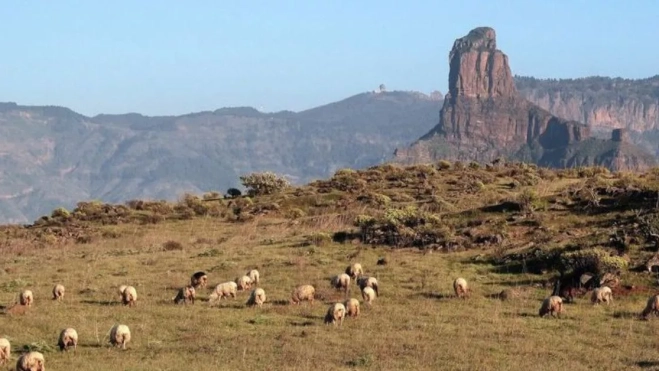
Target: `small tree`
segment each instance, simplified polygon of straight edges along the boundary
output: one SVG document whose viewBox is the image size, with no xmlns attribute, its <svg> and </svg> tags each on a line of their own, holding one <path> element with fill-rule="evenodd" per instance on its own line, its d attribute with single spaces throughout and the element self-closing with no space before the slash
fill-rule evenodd
<svg viewBox="0 0 659 371">
<path fill-rule="evenodd" d="M 235 188 L 229 188 L 226 193 L 229 196 L 232 198 L 240 197 L 242 194 L 240 190 Z"/>
<path fill-rule="evenodd" d="M 262 173 L 253 173 L 240 177 L 241 182 L 248 190 L 248 194 L 253 196 L 271 194 L 281 191 L 290 186 L 290 183 L 283 177 L 270 172 L 264 172 Z"/>
</svg>

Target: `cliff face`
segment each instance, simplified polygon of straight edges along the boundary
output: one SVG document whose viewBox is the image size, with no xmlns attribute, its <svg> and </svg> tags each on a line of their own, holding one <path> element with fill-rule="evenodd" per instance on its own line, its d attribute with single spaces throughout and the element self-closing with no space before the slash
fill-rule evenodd
<svg viewBox="0 0 659 371">
<path fill-rule="evenodd" d="M 533 103 L 559 116 L 580 121 L 592 127 L 596 130 L 609 130 L 617 128 L 624 128 L 637 132 L 659 130 L 659 75 L 650 78 L 634 80 L 629 79 L 600 77 L 593 77 L 578 79 L 543 80 L 530 77 L 516 77 L 515 81 L 521 95 Z"/>
<path fill-rule="evenodd" d="M 445 98 L 438 125 L 408 148 L 396 149 L 393 161 L 405 163 L 423 162 L 447 159 L 488 162 L 498 157 L 515 158 L 541 163 L 546 166 L 563 167 L 569 162 L 591 162 L 596 160 L 610 165 L 615 170 L 619 170 L 615 164 L 629 164 L 643 169 L 646 157 L 638 161 L 618 161 L 608 158 L 620 152 L 594 153 L 598 148 L 603 150 L 610 141 L 588 140 L 588 145 L 582 145 L 590 136 L 590 127 L 574 120 L 568 120 L 552 114 L 545 109 L 528 101 L 518 93 L 507 56 L 496 48 L 496 33 L 491 27 L 481 27 L 473 30 L 467 35 L 456 40 L 449 54 L 450 71 L 449 76 L 449 91 Z M 585 153 L 582 147 L 588 147 L 588 159 L 579 157 Z M 622 149 L 624 153 L 631 144 L 625 143 Z M 570 156 L 571 160 L 561 157 L 561 155 Z"/>
</svg>

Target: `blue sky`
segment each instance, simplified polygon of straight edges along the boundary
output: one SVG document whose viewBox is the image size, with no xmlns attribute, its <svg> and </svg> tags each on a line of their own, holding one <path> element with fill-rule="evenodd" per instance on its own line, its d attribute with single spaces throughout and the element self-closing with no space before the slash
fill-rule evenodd
<svg viewBox="0 0 659 371">
<path fill-rule="evenodd" d="M 476 26 L 492 26 L 497 32 L 498 47 L 508 54 L 513 73 L 541 77 L 578 77 L 596 75 L 642 78 L 659 74 L 658 22 L 659 0 L 636 0 L 631 3 L 612 0 L 424 1 L 284 1 L 231 2 L 227 1 L 55 1 L 5 1 L 0 26 L 2 53 L 0 60 L 0 101 L 12 101 L 21 104 L 66 106 L 84 114 L 139 112 L 145 114 L 180 114 L 229 106 L 253 106 L 265 111 L 306 109 L 376 88 L 382 82 L 390 89 L 446 92 L 448 77 L 448 53 L 454 40 Z"/>
</svg>

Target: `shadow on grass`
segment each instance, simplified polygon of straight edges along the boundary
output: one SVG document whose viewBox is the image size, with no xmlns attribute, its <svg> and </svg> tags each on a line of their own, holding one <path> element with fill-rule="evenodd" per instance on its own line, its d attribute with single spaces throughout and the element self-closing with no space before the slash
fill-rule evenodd
<svg viewBox="0 0 659 371">
<path fill-rule="evenodd" d="M 516 313 L 504 312 L 500 314 L 502 317 L 511 318 L 524 318 L 539 317 L 537 312 L 533 313 L 528 312 Z"/>
<path fill-rule="evenodd" d="M 614 311 L 613 316 L 614 318 L 631 319 L 642 319 L 639 313 L 640 312 L 620 311 Z"/>
<path fill-rule="evenodd" d="M 311 321 L 290 321 L 289 323 L 294 326 L 301 327 L 306 327 L 315 325 L 315 322 Z"/>
<path fill-rule="evenodd" d="M 413 296 L 421 297 L 429 299 L 434 299 L 441 300 L 446 299 L 457 298 L 453 295 L 449 295 L 440 293 L 428 292 L 422 292 L 424 293 L 413 294 Z"/>
<path fill-rule="evenodd" d="M 526 280 L 506 281 L 499 281 L 484 283 L 487 285 L 495 285 L 512 287 L 521 286 L 544 287 L 547 279 L 530 279 Z"/>
<path fill-rule="evenodd" d="M 121 305 L 121 303 L 117 301 L 103 300 L 82 300 L 81 302 L 85 304 L 90 304 L 104 306 L 117 306 Z"/>
<path fill-rule="evenodd" d="M 659 361 L 639 361 L 635 364 L 641 368 L 659 368 Z"/>
<path fill-rule="evenodd" d="M 288 300 L 285 300 L 282 299 L 278 300 L 274 300 L 269 302 L 274 306 L 286 306 L 290 304 Z"/>
</svg>

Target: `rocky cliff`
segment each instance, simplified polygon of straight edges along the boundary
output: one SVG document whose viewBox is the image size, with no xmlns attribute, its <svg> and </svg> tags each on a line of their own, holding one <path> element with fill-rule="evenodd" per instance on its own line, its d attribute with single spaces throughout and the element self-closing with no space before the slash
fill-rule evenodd
<svg viewBox="0 0 659 371">
<path fill-rule="evenodd" d="M 644 156 L 637 161 L 618 161 L 608 156 L 620 155 L 619 151 L 609 151 L 610 140 L 587 140 L 590 136 L 590 127 L 577 121 L 564 119 L 528 101 L 518 93 L 506 54 L 496 48 L 496 32 L 490 27 L 478 27 L 465 36 L 456 40 L 449 54 L 449 91 L 445 98 L 438 125 L 408 148 L 395 150 L 394 161 L 406 163 L 433 161 L 441 158 L 487 162 L 499 157 L 518 158 L 543 164 L 547 166 L 562 167 L 570 163 L 588 163 L 596 160 L 617 170 L 617 165 L 634 164 L 634 169 L 646 167 L 645 160 L 652 157 Z M 618 149 L 624 152 L 632 144 L 626 143 Z M 588 158 L 580 158 L 587 146 Z M 559 157 L 560 153 L 570 156 L 571 160 Z M 593 153 L 598 148 L 605 152 Z"/>
<path fill-rule="evenodd" d="M 659 76 L 643 79 L 630 79 L 599 77 L 592 77 L 576 79 L 540 79 L 516 76 L 515 81 L 520 94 L 530 101 L 558 116 L 583 122 L 591 127 L 594 134 L 605 137 L 614 128 L 624 128 L 628 130 L 631 142 L 642 146 L 655 154 L 659 154 L 659 95 Z"/>
</svg>

